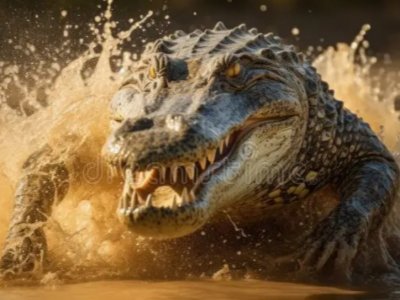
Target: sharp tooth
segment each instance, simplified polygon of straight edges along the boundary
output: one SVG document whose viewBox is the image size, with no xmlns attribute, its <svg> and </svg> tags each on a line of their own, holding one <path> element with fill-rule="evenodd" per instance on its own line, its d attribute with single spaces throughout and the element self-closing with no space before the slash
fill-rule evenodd
<svg viewBox="0 0 400 300">
<path fill-rule="evenodd" d="M 160 177 L 160 182 L 158 183 L 163 184 L 165 183 L 166 167 L 160 166 L 162 167 L 157 168 L 159 169 Z"/>
<path fill-rule="evenodd" d="M 224 150 L 224 140 L 221 140 L 220 142 L 219 149 L 219 153 L 222 154 Z"/>
<path fill-rule="evenodd" d="M 195 164 L 193 163 L 186 165 L 185 168 L 187 174 L 190 179 L 193 180 L 195 175 Z"/>
<path fill-rule="evenodd" d="M 213 150 L 209 150 L 207 153 L 207 157 L 211 164 L 213 164 L 215 160 L 216 153 L 216 149 L 211 149 Z"/>
<path fill-rule="evenodd" d="M 146 207 L 152 207 L 152 194 L 150 193 L 147 198 L 146 202 L 145 206 L 146 204 Z"/>
<path fill-rule="evenodd" d="M 191 190 L 190 193 L 190 197 L 189 197 L 191 201 L 194 201 L 196 198 L 194 191 L 195 190 Z"/>
<path fill-rule="evenodd" d="M 125 173 L 123 169 L 122 168 L 122 162 L 121 158 L 118 162 L 118 173 L 119 173 L 121 177 L 125 178 Z"/>
<path fill-rule="evenodd" d="M 207 163 L 207 159 L 208 158 L 204 157 L 200 159 L 199 163 L 203 171 L 206 167 Z"/>
<path fill-rule="evenodd" d="M 130 209 L 131 213 L 139 204 L 138 194 L 134 191 L 131 197 Z"/>
<path fill-rule="evenodd" d="M 128 168 L 125 172 L 126 181 L 130 184 L 132 183 L 133 179 L 132 171 L 129 169 Z"/>
<path fill-rule="evenodd" d="M 178 173 L 178 166 L 175 166 L 171 167 L 172 178 L 172 182 L 176 182 L 177 181 Z"/>
<path fill-rule="evenodd" d="M 228 134 L 225 139 L 225 145 L 228 146 L 230 141 L 230 134 Z"/>
<path fill-rule="evenodd" d="M 177 195 L 174 195 L 172 205 L 172 209 L 176 209 L 178 207 L 177 204 Z"/>
<path fill-rule="evenodd" d="M 187 188 L 184 188 L 181 196 L 182 200 L 182 205 L 186 205 L 188 202 L 188 195 Z"/>
<path fill-rule="evenodd" d="M 125 196 L 130 194 L 130 184 L 129 180 L 125 180 L 124 185 L 122 196 L 125 197 Z"/>
<path fill-rule="evenodd" d="M 127 210 L 128 206 L 127 200 L 127 196 L 124 194 L 123 194 L 121 199 L 120 202 L 120 208 L 124 213 Z"/>
</svg>

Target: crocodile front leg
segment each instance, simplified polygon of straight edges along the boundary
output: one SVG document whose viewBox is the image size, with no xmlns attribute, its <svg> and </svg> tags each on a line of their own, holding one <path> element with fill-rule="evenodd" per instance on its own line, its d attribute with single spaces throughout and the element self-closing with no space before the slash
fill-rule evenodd
<svg viewBox="0 0 400 300">
<path fill-rule="evenodd" d="M 46 147 L 30 156 L 23 166 L 23 173 L 16 190 L 14 207 L 12 215 L 9 229 L 0 263 L 0 273 L 7 276 L 26 274 L 34 274 L 41 271 L 46 260 L 47 248 L 46 238 L 43 229 L 48 218 L 51 214 L 53 206 L 63 199 L 67 192 L 69 185 L 68 181 L 69 175 L 67 170 L 63 162 L 58 160 L 50 147 Z"/>
<path fill-rule="evenodd" d="M 378 158 L 360 162 L 342 173 L 338 181 L 340 199 L 340 203 L 319 225 L 311 235 L 307 238 L 300 251 L 300 276 L 316 272 L 320 273 L 327 265 L 330 260 L 333 264 L 333 279 L 343 282 L 350 281 L 351 265 L 360 247 L 372 231 L 379 229 L 383 221 L 392 208 L 399 182 L 399 171 L 397 165 L 392 161 Z"/>
</svg>

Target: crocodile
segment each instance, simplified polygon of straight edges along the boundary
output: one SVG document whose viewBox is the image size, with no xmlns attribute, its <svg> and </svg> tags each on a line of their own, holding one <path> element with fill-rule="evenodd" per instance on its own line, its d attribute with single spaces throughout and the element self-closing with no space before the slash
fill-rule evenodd
<svg viewBox="0 0 400 300">
<path fill-rule="evenodd" d="M 197 30 L 189 34 L 179 31 L 148 44 L 137 62 L 132 64 L 125 81 L 110 103 L 110 134 L 101 152 L 114 176 L 123 176 L 124 184 L 117 210 L 117 217 L 128 229 L 141 236 L 163 239 L 173 239 L 193 234 L 207 224 L 212 223 L 218 213 L 227 212 L 243 219 L 245 224 L 262 224 L 267 214 L 277 208 L 285 209 L 328 186 L 337 192 L 339 200 L 337 205 L 296 248 L 291 257 L 299 261 L 302 270 L 312 270 L 317 274 L 333 263 L 332 276 L 350 278 L 352 264 L 360 248 L 374 232 L 378 231 L 392 210 L 399 185 L 399 168 L 392 155 L 366 122 L 344 107 L 344 103 L 336 99 L 332 90 L 304 55 L 272 33 L 264 34 L 242 25 L 229 30 L 220 22 L 213 29 Z M 46 239 L 43 229 L 54 205 L 61 201 L 68 191 L 70 174 L 65 164 L 49 146 L 31 155 L 23 167 L 23 174 L 16 190 L 14 210 L 1 261 L 1 269 L 4 274 L 23 274 L 36 272 L 43 267 L 47 254 Z"/>
</svg>

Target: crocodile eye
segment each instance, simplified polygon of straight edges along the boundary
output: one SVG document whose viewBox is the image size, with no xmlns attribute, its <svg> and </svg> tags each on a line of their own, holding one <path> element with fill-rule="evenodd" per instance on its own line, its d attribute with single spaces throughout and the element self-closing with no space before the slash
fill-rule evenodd
<svg viewBox="0 0 400 300">
<path fill-rule="evenodd" d="M 149 71 L 149 77 L 152 79 L 156 79 L 157 76 L 156 71 L 154 67 L 151 67 Z"/>
<path fill-rule="evenodd" d="M 235 63 L 229 67 L 225 72 L 226 76 L 231 78 L 235 77 L 240 73 L 241 69 L 241 67 L 239 63 Z"/>
</svg>

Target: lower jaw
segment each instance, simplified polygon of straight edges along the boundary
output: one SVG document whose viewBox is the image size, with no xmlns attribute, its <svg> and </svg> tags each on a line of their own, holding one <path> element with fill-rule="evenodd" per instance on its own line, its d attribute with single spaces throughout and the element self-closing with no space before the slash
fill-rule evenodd
<svg viewBox="0 0 400 300">
<path fill-rule="evenodd" d="M 179 207 L 173 211 L 167 208 L 149 207 L 151 208 L 141 207 L 137 208 L 133 213 L 126 213 L 126 211 L 119 211 L 118 216 L 121 222 L 127 226 L 132 232 L 141 236 L 162 239 L 168 239 L 181 237 L 193 233 L 204 225 L 210 217 L 211 215 L 207 205 L 203 202 L 202 202 L 195 205 Z"/>
<path fill-rule="evenodd" d="M 171 200 L 176 194 L 172 188 L 164 187 L 157 190 L 152 196 L 152 203 L 143 203 L 139 206 L 129 205 L 133 202 L 124 203 L 122 196 L 117 212 L 118 219 L 124 225 L 133 233 L 145 237 L 149 237 L 159 239 L 169 239 L 181 237 L 192 233 L 200 228 L 210 219 L 212 209 L 207 200 L 199 197 L 194 201 L 189 201 L 185 203 L 180 203 L 175 207 L 170 205 Z"/>
</svg>

